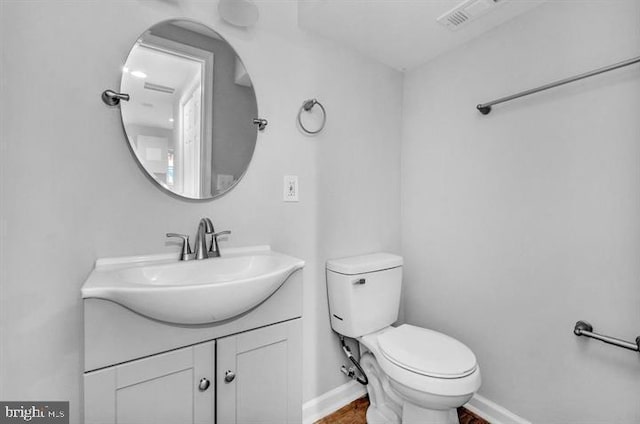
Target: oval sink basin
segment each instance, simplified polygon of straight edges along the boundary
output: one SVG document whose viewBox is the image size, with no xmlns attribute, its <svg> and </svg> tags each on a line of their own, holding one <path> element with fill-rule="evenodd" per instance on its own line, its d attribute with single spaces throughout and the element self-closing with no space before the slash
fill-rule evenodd
<svg viewBox="0 0 640 424">
<path fill-rule="evenodd" d="M 271 251 L 269 246 L 263 247 L 225 250 L 222 257 L 202 260 L 182 261 L 168 259 L 167 255 L 98 260 L 94 269 L 82 288 L 82 297 L 110 300 L 149 318 L 176 324 L 207 324 L 232 318 L 250 310 L 264 301 L 279 288 L 292 273 L 304 266 L 304 261 L 287 255 Z"/>
</svg>

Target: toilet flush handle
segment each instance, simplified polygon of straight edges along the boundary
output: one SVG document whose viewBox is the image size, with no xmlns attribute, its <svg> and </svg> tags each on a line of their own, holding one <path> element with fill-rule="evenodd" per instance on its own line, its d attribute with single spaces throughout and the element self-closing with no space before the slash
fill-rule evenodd
<svg viewBox="0 0 640 424">
<path fill-rule="evenodd" d="M 366 283 L 366 279 L 362 278 L 356 280 L 352 283 L 355 285 L 362 285 Z"/>
</svg>

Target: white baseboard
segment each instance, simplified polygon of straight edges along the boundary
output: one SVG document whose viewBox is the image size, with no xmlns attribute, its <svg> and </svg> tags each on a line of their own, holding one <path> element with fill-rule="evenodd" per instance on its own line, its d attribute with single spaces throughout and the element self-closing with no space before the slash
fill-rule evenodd
<svg viewBox="0 0 640 424">
<path fill-rule="evenodd" d="M 476 394 L 473 397 L 464 407 L 475 414 L 484 419 L 492 424 L 532 424 L 531 422 L 517 415 L 497 404 L 487 399 L 480 395 Z"/>
<path fill-rule="evenodd" d="M 366 387 L 355 381 L 350 381 L 303 404 L 303 424 L 311 424 L 320 419 L 327 416 L 366 394 Z"/>
</svg>

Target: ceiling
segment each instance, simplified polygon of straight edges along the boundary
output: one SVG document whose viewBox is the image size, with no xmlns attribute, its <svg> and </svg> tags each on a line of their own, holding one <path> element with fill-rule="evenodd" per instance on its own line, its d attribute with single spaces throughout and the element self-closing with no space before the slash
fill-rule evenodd
<svg viewBox="0 0 640 424">
<path fill-rule="evenodd" d="M 454 31 L 437 22 L 437 18 L 462 2 L 462 0 L 298 0 L 298 21 L 301 28 L 315 34 L 344 44 L 362 53 L 394 68 L 405 71 L 418 66 L 445 52 L 463 44 L 491 29 L 543 3 L 546 0 L 503 0 L 487 12 Z"/>
</svg>

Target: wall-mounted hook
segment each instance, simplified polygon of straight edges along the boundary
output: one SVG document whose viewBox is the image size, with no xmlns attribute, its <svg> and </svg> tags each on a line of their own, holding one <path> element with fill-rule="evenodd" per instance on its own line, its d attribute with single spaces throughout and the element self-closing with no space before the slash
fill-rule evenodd
<svg viewBox="0 0 640 424">
<path fill-rule="evenodd" d="M 104 103 L 110 106 L 115 106 L 119 104 L 121 100 L 128 101 L 130 100 L 130 95 L 123 93 L 118 93 L 112 90 L 108 89 L 103 92 L 101 96 Z"/>
<path fill-rule="evenodd" d="M 263 131 L 266 127 L 268 125 L 268 121 L 265 119 L 260 118 L 257 118 L 253 119 L 253 124 L 257 125 L 259 131 Z"/>
</svg>

